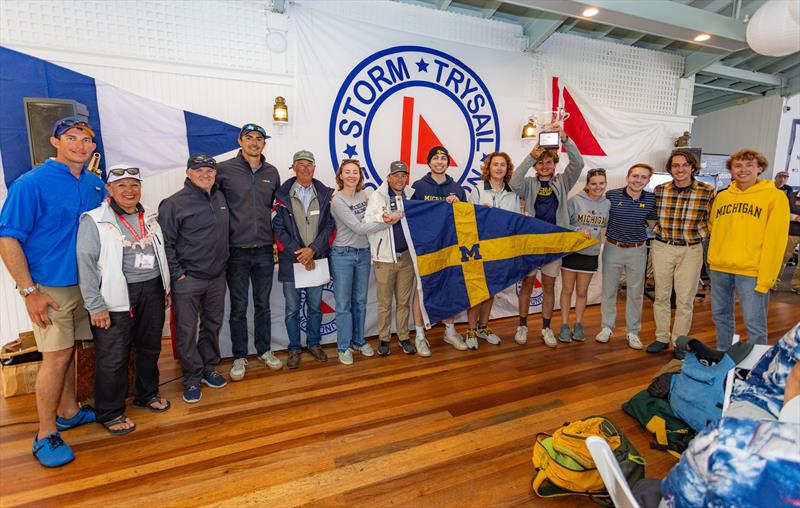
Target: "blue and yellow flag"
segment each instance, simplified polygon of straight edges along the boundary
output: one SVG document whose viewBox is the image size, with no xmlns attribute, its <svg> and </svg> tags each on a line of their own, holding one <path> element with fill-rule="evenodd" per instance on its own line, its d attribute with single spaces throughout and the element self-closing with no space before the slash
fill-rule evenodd
<svg viewBox="0 0 800 508">
<path fill-rule="evenodd" d="M 522 279 L 535 268 L 596 243 L 595 239 L 588 239 L 581 233 L 571 231 L 536 219 L 500 209 L 460 202 L 450 204 L 443 201 L 411 201 L 404 204 L 411 250 L 421 287 L 423 306 L 430 324 L 453 316 L 484 301 Z"/>
</svg>

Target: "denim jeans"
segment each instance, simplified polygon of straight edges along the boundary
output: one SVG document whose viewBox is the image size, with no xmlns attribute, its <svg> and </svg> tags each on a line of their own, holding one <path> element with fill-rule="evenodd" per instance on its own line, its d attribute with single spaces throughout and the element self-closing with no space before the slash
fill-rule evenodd
<svg viewBox="0 0 800 508">
<path fill-rule="evenodd" d="M 769 299 L 769 293 L 760 293 L 754 290 L 758 278 L 710 270 L 712 302 L 712 318 L 716 328 L 716 345 L 718 350 L 727 350 L 731 345 L 735 328 L 734 305 L 736 296 L 738 295 L 747 334 L 747 342 L 754 344 L 767 344 L 767 311 Z"/>
<path fill-rule="evenodd" d="M 365 344 L 364 333 L 367 292 L 370 272 L 370 248 L 339 247 L 332 246 L 329 258 L 333 280 L 333 289 L 335 301 L 337 336 L 337 348 L 338 352 L 344 352 L 352 345 L 360 347 Z"/>
<path fill-rule="evenodd" d="M 301 292 L 306 292 L 306 311 L 307 315 L 306 328 L 307 337 L 306 346 L 310 348 L 320 346 L 321 340 L 321 327 L 322 315 L 321 308 L 322 286 L 299 289 L 295 288 L 294 282 L 283 282 L 283 291 L 285 303 L 285 325 L 289 339 L 288 352 L 297 352 L 301 350 L 300 326 L 301 312 L 300 304 Z"/>
<path fill-rule="evenodd" d="M 252 280 L 254 313 L 254 344 L 257 354 L 261 355 L 270 350 L 271 336 L 271 317 L 269 301 L 274 270 L 273 247 L 269 246 L 249 248 L 230 247 L 230 255 L 227 266 L 227 280 L 230 298 L 230 312 L 229 323 L 233 358 L 245 358 L 248 353 L 247 311 L 250 292 L 250 285 Z"/>
</svg>

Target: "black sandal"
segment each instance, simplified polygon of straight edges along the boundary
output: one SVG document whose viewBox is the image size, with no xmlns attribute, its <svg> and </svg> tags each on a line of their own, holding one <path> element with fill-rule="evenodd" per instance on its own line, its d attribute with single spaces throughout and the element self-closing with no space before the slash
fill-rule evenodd
<svg viewBox="0 0 800 508">
<path fill-rule="evenodd" d="M 109 421 L 103 423 L 103 425 L 109 433 L 113 435 L 118 436 L 124 435 L 133 432 L 136 428 L 136 424 L 130 420 L 131 425 L 131 426 L 127 428 L 115 429 L 110 428 L 117 425 L 128 424 L 129 419 L 123 414 Z"/>
<path fill-rule="evenodd" d="M 131 404 L 135 407 L 147 410 L 154 413 L 162 413 L 170 409 L 171 405 L 170 401 L 166 399 L 163 399 L 158 396 L 155 396 L 145 403 L 139 403 L 135 401 Z M 163 408 L 156 407 L 154 404 L 161 402 L 162 399 L 166 404 Z"/>
</svg>

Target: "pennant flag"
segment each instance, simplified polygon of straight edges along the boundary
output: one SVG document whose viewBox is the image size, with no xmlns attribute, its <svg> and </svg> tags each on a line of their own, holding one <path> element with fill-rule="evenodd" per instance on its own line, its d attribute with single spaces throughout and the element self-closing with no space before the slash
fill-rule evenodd
<svg viewBox="0 0 800 508">
<path fill-rule="evenodd" d="M 4 119 L 0 127 L 0 177 L 6 186 L 23 173 L 31 169 L 31 164 L 24 98 L 71 99 L 87 107 L 91 124 L 96 134 L 97 151 L 102 155 L 101 167 L 121 162 L 133 164 L 141 168 L 144 176 L 184 167 L 190 153 L 203 152 L 213 155 L 225 153 L 237 147 L 238 127 L 194 113 L 174 108 L 136 95 L 88 76 L 22 53 L 0 46 L 0 117 Z"/>
<path fill-rule="evenodd" d="M 449 204 L 443 201 L 412 201 L 405 204 L 405 224 L 411 252 L 419 279 L 426 325 L 451 317 L 484 301 L 522 279 L 535 268 L 596 243 L 595 239 L 588 239 L 581 233 L 571 231 L 536 219 L 500 209 L 460 202 Z"/>
</svg>

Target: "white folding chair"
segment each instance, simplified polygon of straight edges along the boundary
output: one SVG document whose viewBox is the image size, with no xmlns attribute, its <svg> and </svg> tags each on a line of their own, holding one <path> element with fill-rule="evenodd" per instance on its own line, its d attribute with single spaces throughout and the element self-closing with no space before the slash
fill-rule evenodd
<svg viewBox="0 0 800 508">
<path fill-rule="evenodd" d="M 632 493 L 629 485 L 616 460 L 610 447 L 606 441 L 600 437 L 596 436 L 589 436 L 586 441 L 587 446 L 613 503 L 618 508 L 640 508 Z"/>
<path fill-rule="evenodd" d="M 730 404 L 736 369 L 743 369 L 750 370 L 754 367 L 764 354 L 772 346 L 766 345 L 758 345 L 757 343 L 746 357 L 727 373 L 723 405 L 722 411 L 722 415 L 726 414 Z M 741 336 L 735 333 L 732 338 L 732 344 L 739 342 Z"/>
</svg>

